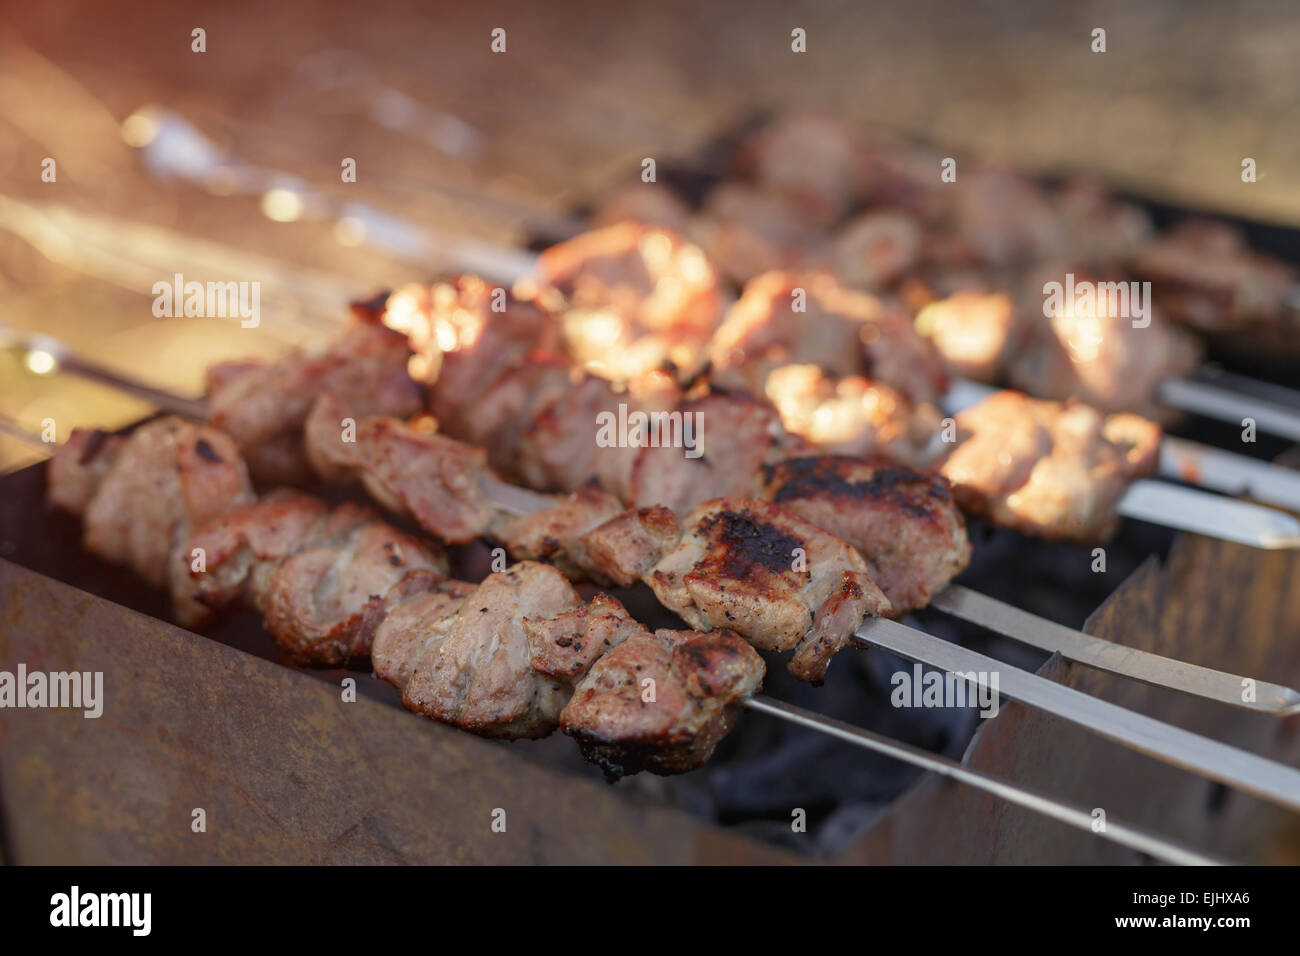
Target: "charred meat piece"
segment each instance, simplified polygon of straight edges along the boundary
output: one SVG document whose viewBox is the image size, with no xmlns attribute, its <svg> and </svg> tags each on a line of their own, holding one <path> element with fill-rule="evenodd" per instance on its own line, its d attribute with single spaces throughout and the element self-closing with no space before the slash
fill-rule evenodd
<svg viewBox="0 0 1300 956">
<path fill-rule="evenodd" d="M 99 440 L 92 433 L 76 432 L 50 463 L 49 500 L 63 508 L 82 508 L 84 547 L 106 560 L 131 568 L 152 586 L 170 588 L 176 617 L 184 626 L 195 627 L 207 620 L 208 609 L 196 601 L 190 575 L 190 541 L 193 529 L 252 497 L 247 470 L 231 438 L 215 429 L 170 416 L 146 423 L 121 440 Z"/>
<path fill-rule="evenodd" d="M 484 482 L 492 478 L 484 450 L 435 433 L 424 433 L 399 420 L 384 416 L 353 417 L 351 409 L 327 392 L 319 398 L 305 427 L 306 453 L 316 471 L 326 480 L 337 482 L 359 478 L 368 493 L 388 511 L 411 516 L 424 529 L 451 543 L 463 543 L 485 535 L 498 514 L 488 497 Z"/>
<path fill-rule="evenodd" d="M 1001 391 L 956 415 L 957 443 L 941 467 L 963 509 L 1032 535 L 1091 543 L 1111 536 L 1118 522 L 1116 503 L 1131 481 L 1154 472 L 1158 460 L 1161 431 L 1157 424 L 1131 414 L 1105 415 L 1082 403 L 1040 401 L 1015 392 Z"/>
<path fill-rule="evenodd" d="M 680 527 L 673 511 L 661 506 L 653 506 L 626 511 L 601 524 L 584 535 L 581 542 L 581 551 L 587 556 L 596 577 L 609 580 L 620 586 L 627 587 L 642 579 L 680 539 Z"/>
<path fill-rule="evenodd" d="M 947 379 L 939 356 L 931 344 L 916 332 L 904 311 L 871 295 L 843 287 L 829 272 L 805 273 L 768 273 L 749 282 L 710 344 L 710 357 L 717 379 L 727 384 L 726 372 L 756 362 L 775 364 L 816 364 L 834 376 L 862 375 L 891 386 L 915 402 L 931 402 L 947 389 Z"/>
<path fill-rule="evenodd" d="M 265 626 L 282 649 L 297 661 L 328 666 L 342 666 L 353 660 L 369 656 L 375 631 L 393 604 L 407 595 L 411 588 L 426 589 L 428 580 L 446 577 L 446 557 L 430 545 L 414 539 L 375 519 L 354 526 L 340 541 L 312 544 L 300 548 L 273 570 L 263 598 Z"/>
<path fill-rule="evenodd" d="M 890 602 L 870 578 L 865 560 L 852 548 L 819 527 L 765 500 L 721 499 L 701 505 L 683 521 L 680 541 L 644 577 L 661 602 L 697 629 L 731 628 L 760 650 L 795 652 L 787 668 L 800 680 L 821 684 L 831 658 L 846 646 L 865 615 L 891 614 Z"/>
<path fill-rule="evenodd" d="M 207 396 L 210 423 L 232 436 L 256 478 L 273 484 L 300 484 L 309 481 L 312 475 L 303 449 L 302 430 L 316 396 L 330 391 L 360 414 L 380 414 L 407 417 L 422 406 L 422 390 L 406 373 L 410 351 L 404 336 L 382 326 L 357 322 L 319 353 L 297 352 L 273 363 L 216 366 L 208 371 Z"/>
<path fill-rule="evenodd" d="M 579 363 L 607 378 L 621 381 L 671 361 L 682 367 L 691 367 L 722 316 L 723 300 L 718 278 L 701 249 L 674 232 L 628 222 L 582 234 L 548 249 L 539 256 L 538 268 L 544 288 L 538 299 L 560 315 L 567 352 Z"/>
<path fill-rule="evenodd" d="M 729 629 L 706 632 L 659 630 L 652 635 L 641 630 L 602 655 L 582 680 L 559 717 L 562 730 L 577 740 L 585 757 L 600 766 L 612 778 L 644 770 L 662 774 L 682 773 L 702 765 L 734 723 L 738 701 L 760 689 L 765 670 L 761 656 Z"/>
<path fill-rule="evenodd" d="M 885 462 L 872 462 L 849 458 L 824 456 L 790 459 L 763 467 L 760 478 L 763 496 L 850 544 L 866 561 L 870 576 L 888 599 L 895 616 L 923 607 L 970 563 L 971 545 L 947 479 L 935 472 L 919 471 Z"/>
<path fill-rule="evenodd" d="M 1240 230 L 1226 224 L 1202 220 L 1186 220 L 1139 248 L 1132 256 L 1128 266 L 1138 278 L 1151 281 L 1152 290 L 1160 305 L 1173 319 L 1205 332 L 1223 332 L 1254 326 L 1268 327 L 1277 324 L 1285 312 L 1287 298 L 1297 282 L 1297 272 L 1278 260 L 1250 251 Z"/>
</svg>

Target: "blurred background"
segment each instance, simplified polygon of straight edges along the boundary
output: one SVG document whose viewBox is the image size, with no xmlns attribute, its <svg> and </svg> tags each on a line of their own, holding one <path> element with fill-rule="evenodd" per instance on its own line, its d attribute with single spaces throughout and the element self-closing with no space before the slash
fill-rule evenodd
<svg viewBox="0 0 1300 956">
<path fill-rule="evenodd" d="M 189 395 L 200 391 L 202 368 L 217 358 L 275 354 L 343 318 L 346 299 L 446 269 L 438 245 L 414 247 L 380 215 L 397 213 L 442 235 L 516 244 L 583 202 L 637 180 L 642 157 L 683 161 L 755 111 L 788 105 L 912 131 L 962 155 L 984 155 L 1032 170 L 1091 169 L 1117 186 L 1193 207 L 1300 225 L 1300 7 L 1266 2 L 1079 2 L 1051 7 L 1012 2 L 964 2 L 600 3 L 260 3 L 112 4 L 63 0 L 56 4 L 4 4 L 0 30 L 0 323 L 56 335 L 106 364 Z M 0 413 L 34 431 L 49 417 L 62 424 L 119 426 L 147 410 L 131 399 L 47 370 L 10 349 L 0 353 Z M 249 330 L 232 321 L 153 317 L 151 286 L 179 271 L 191 280 L 236 278 L 262 282 L 262 325 Z M 333 203 L 365 203 L 364 215 L 340 224 L 299 199 L 313 191 Z M 36 459 L 22 444 L 0 435 L 0 469 Z M 242 177 L 212 173 L 214 160 L 244 162 Z M 1241 157 L 1257 159 L 1258 182 L 1241 183 Z M 808 53 L 791 54 L 790 31 L 806 29 Z M 340 181 L 342 159 L 356 159 L 356 183 Z M 1097 26 L 1107 30 L 1104 55 L 1089 49 Z M 494 28 L 506 30 L 506 53 L 489 49 Z M 393 241 L 386 252 L 365 242 L 380 232 Z M 192 50 L 194 29 L 203 28 L 206 52 Z M 46 158 L 55 160 L 55 181 L 41 178 Z"/>
</svg>

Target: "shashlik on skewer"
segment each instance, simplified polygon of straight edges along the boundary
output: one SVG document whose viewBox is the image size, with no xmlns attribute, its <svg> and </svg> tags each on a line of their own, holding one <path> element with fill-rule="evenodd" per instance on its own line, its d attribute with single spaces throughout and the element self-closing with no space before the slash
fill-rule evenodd
<svg viewBox="0 0 1300 956">
<path fill-rule="evenodd" d="M 755 709 L 945 775 L 1076 826 L 1092 830 L 1087 812 L 889 739 L 755 695 L 764 674 L 762 659 L 731 631 L 645 631 L 607 594 L 584 604 L 553 567 L 525 561 L 476 585 L 448 580 L 428 568 L 408 568 L 382 598 L 373 594 L 358 604 L 356 587 L 324 600 L 340 624 L 328 630 L 366 638 L 377 674 L 398 687 L 408 708 L 487 736 L 539 736 L 558 727 L 577 740 L 584 755 L 612 777 L 645 770 L 663 774 L 685 772 L 703 764 L 732 725 L 739 707 Z M 338 530 L 359 525 L 375 531 L 361 509 L 345 507 L 332 514 L 321 502 L 296 492 L 279 492 L 218 517 L 206 532 L 237 545 L 221 555 L 216 575 L 188 565 L 184 550 L 171 558 L 195 580 L 209 602 L 222 605 L 241 595 L 258 606 L 270 603 L 282 577 L 311 588 L 317 602 L 322 588 L 339 588 L 340 574 L 328 572 L 313 584 L 293 563 L 297 555 L 316 553 Z M 186 460 L 178 442 L 162 443 L 172 454 L 140 454 L 161 444 L 142 429 L 120 441 L 106 442 L 98 432 L 78 431 L 50 467 L 50 500 L 102 522 L 102 511 L 86 509 L 115 473 L 132 467 L 176 499 L 194 498 L 179 487 Z M 1112 825 L 1106 837 L 1175 863 L 1207 862 L 1155 836 Z M 405 549 L 356 549 L 336 543 L 348 566 L 375 584 L 358 562 L 379 563 L 389 575 Z M 153 423 L 159 432 L 188 435 L 186 422 L 171 418 Z M 311 612 L 301 631 L 319 631 L 320 615 Z M 125 505 L 150 511 L 145 498 L 122 498 Z M 222 463 L 243 469 L 235 455 Z M 169 574 L 173 588 L 190 588 Z M 337 644 L 326 639 L 329 661 Z M 219 508 L 219 494 L 206 503 Z M 349 652 L 366 646 L 353 640 Z M 404 537 L 391 531 L 389 543 Z"/>
<path fill-rule="evenodd" d="M 608 594 L 584 603 L 558 569 L 534 562 L 519 563 L 476 584 L 448 579 L 446 561 L 439 547 L 404 534 L 353 504 L 333 508 L 302 492 L 278 491 L 258 500 L 215 479 L 222 473 L 243 474 L 243 464 L 228 439 L 206 426 L 163 417 L 118 440 L 101 441 L 95 432 L 77 431 L 50 461 L 49 498 L 56 506 L 83 516 L 86 541 L 103 557 L 130 567 L 155 586 L 169 586 L 183 621 L 193 627 L 202 620 L 189 609 L 219 610 L 239 600 L 256 607 L 278 646 L 297 662 L 335 667 L 372 656 L 377 674 L 398 686 L 408 709 L 486 736 L 514 738 L 546 736 L 558 727 L 579 739 L 583 752 L 609 772 L 684 772 L 703 763 L 734 720 L 737 703 L 760 687 L 765 668 L 756 651 L 729 630 L 647 632 Z M 208 442 L 220 447 L 222 456 L 199 454 L 207 466 L 195 477 L 190 445 Z M 136 490 L 150 488 L 153 494 L 123 493 L 123 481 Z M 648 678 L 655 694 L 644 697 Z"/>
</svg>

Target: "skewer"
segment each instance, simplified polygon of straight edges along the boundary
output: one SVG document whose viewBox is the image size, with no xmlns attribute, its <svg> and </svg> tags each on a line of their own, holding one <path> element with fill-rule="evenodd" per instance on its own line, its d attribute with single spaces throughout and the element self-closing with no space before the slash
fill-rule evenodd
<svg viewBox="0 0 1300 956">
<path fill-rule="evenodd" d="M 765 697 L 750 697 L 737 700 L 737 705 L 773 716 L 931 770 L 1004 799 L 1120 844 L 1174 864 L 1212 864 L 1217 862 L 1162 838 L 1115 822 L 1100 830 L 1096 829 L 1091 815 L 1081 808 L 966 767 L 945 757 L 931 754 L 901 742 Z"/>
<path fill-rule="evenodd" d="M 1162 403 L 1178 409 L 1240 426 L 1245 418 L 1253 419 L 1261 431 L 1300 443 L 1300 411 L 1237 391 L 1193 379 L 1181 378 L 1161 383 L 1157 390 L 1157 397 Z"/>
<path fill-rule="evenodd" d="M 1300 771 L 1101 700 L 921 631 L 885 618 L 868 618 L 854 635 L 856 644 L 881 648 L 985 686 L 1012 699 L 1048 712 L 1152 757 L 1253 794 L 1300 812 Z M 1072 635 L 1053 649 L 1089 657 L 1088 663 L 1148 682 L 1161 683 L 1178 668 L 1178 663 L 1125 648 L 1083 634 L 1081 642 Z M 1290 709 L 1300 695 L 1285 688 L 1273 688 L 1269 691 Z M 1218 674 L 1214 686 L 1219 691 L 1233 679 L 1239 699 L 1242 679 Z M 1062 635 L 1049 628 L 1037 646 L 1049 646 Z M 515 488 L 511 497 L 524 508 L 528 492 Z M 1178 689 L 1204 686 L 1198 680 L 1186 685 L 1180 682 Z M 493 482 L 488 488 L 492 497 L 503 482 Z M 1141 665 L 1135 672 L 1128 661 L 1139 661 Z M 962 601 L 948 602 L 960 612 Z M 985 598 L 991 607 L 1001 603 Z"/>
<path fill-rule="evenodd" d="M 1180 530 L 1219 538 L 1262 549 L 1300 549 L 1300 521 L 1282 512 L 1218 495 L 1194 491 L 1144 479 L 1134 482 L 1117 503 L 1120 514 Z M 125 391 L 174 414 L 193 419 L 206 419 L 206 409 L 200 400 L 177 396 L 81 357 L 63 342 L 48 336 L 0 327 L 0 342 L 50 354 L 67 372 Z M 1295 476 L 1285 469 L 1213 449 L 1182 443 L 1195 449 L 1206 473 L 1214 469 L 1222 456 L 1229 456 L 1238 470 L 1233 472 L 1215 471 L 1215 479 L 1224 490 L 1240 488 L 1242 473 L 1251 475 L 1251 489 L 1260 489 L 1275 500 L 1288 493 Z M 951 389 L 945 399 L 955 409 L 971 404 L 995 390 L 987 386 L 963 382 Z M 1300 497 L 1293 502 L 1289 498 L 1283 504 L 1300 511 Z M 1182 480 L 1192 476 L 1175 474 Z"/>
<path fill-rule="evenodd" d="M 1242 701 L 1243 678 L 1124 647 L 1065 627 L 968 589 L 950 586 L 933 599 L 932 605 L 951 615 L 1051 653 L 1058 652 L 1072 661 L 1178 691 L 1282 717 L 1300 707 L 1300 692 L 1268 682 L 1256 682 L 1256 701 Z M 137 382 L 82 359 L 57 340 L 41 336 L 40 345 L 67 369 L 113 386 L 118 385 L 147 400 L 156 400 L 164 410 L 193 419 L 206 419 L 206 410 L 200 401 L 182 398 Z M 1285 542 L 1286 527 L 1273 528 L 1273 516 L 1291 522 L 1290 517 L 1215 497 L 1217 504 L 1247 509 L 1243 515 L 1229 517 L 1221 531 L 1228 536 L 1252 535 L 1262 541 Z M 491 481 L 490 494 L 496 506 L 516 514 L 529 514 L 548 507 L 550 502 L 533 491 L 500 481 Z M 1159 502 L 1172 486 L 1155 485 L 1162 490 L 1155 503 Z M 23 341 L 30 345 L 36 342 L 30 337 Z M 1266 520 L 1261 524 L 1259 511 Z"/>
<path fill-rule="evenodd" d="M 1087 810 L 973 769 L 951 759 L 760 694 L 742 702 L 747 709 L 825 734 L 868 750 L 880 753 L 971 786 L 1084 831 L 1095 832 L 1095 820 Z M 1160 837 L 1126 825 L 1108 820 L 1104 831 L 1099 834 L 1117 843 L 1176 865 L 1220 865 L 1218 861 L 1183 848 Z"/>
<path fill-rule="evenodd" d="M 875 646 L 966 679 L 1023 704 L 1037 708 L 1159 760 L 1244 791 L 1289 809 L 1300 811 L 1300 770 L 1145 716 L 888 619 L 870 617 L 855 634 L 857 644 Z"/>
<path fill-rule="evenodd" d="M 1134 482 L 1119 502 L 1120 514 L 1186 531 L 1214 536 L 1261 548 L 1295 548 L 1300 523 L 1286 515 L 1216 495 L 1176 488 L 1170 484 L 1145 479 Z M 1300 512 L 1300 473 L 1238 454 L 1165 435 L 1161 443 L 1159 474 L 1229 494 L 1247 494 L 1267 503 Z M 999 390 L 990 386 L 958 379 L 942 399 L 944 410 L 951 415 L 980 401 Z"/>
</svg>

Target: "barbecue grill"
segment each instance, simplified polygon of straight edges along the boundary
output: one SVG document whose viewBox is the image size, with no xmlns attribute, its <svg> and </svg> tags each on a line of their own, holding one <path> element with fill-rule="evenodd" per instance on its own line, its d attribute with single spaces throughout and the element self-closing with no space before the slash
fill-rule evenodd
<svg viewBox="0 0 1300 956">
<path fill-rule="evenodd" d="M 392 713 L 393 692 L 364 674 L 325 670 L 288 672 L 265 663 L 275 657 L 251 615 L 230 619 L 199 642 L 166 623 L 165 600 L 123 572 L 82 553 L 75 521 L 43 510 L 44 469 L 32 468 L 3 478 L 4 659 L 66 661 L 127 679 L 121 660 L 161 661 L 160 667 L 131 667 L 130 710 L 114 712 L 111 746 L 69 719 L 54 721 L 15 711 L 3 715 L 12 728 L 0 778 L 6 815 L 6 853 L 17 859 L 99 861 L 613 861 L 700 862 L 818 858 L 847 862 L 1094 862 L 1132 860 L 1134 853 L 937 776 L 899 770 L 891 762 L 756 713 L 747 714 L 709 765 L 679 780 L 628 779 L 610 788 L 555 741 L 492 744 Z M 975 524 L 977 560 L 962 582 L 1054 620 L 1131 647 L 1288 684 L 1300 671 L 1288 634 L 1300 629 L 1300 601 L 1285 586 L 1297 573 L 1295 551 L 1265 551 L 1130 523 L 1107 549 L 1107 572 L 1095 574 L 1077 549 Z M 1039 711 L 1010 702 L 993 720 L 976 721 L 968 710 L 899 711 L 886 706 L 888 674 L 906 664 L 873 650 L 817 691 L 798 685 L 769 667 L 768 689 L 781 698 L 962 760 L 965 765 L 1094 810 L 1094 817 L 1142 826 L 1214 857 L 1267 860 L 1295 820 L 1269 803 L 1146 758 Z M 1290 765 L 1300 758 L 1292 717 L 1283 720 L 1219 707 L 1027 651 L 970 626 L 921 611 L 927 630 L 1033 668 L 1056 682 Z M 183 825 L 171 836 L 155 827 L 158 810 L 187 816 L 197 806 L 232 822 L 241 839 L 196 846 Z M 1295 249 L 1290 233 L 1251 232 L 1262 247 Z M 505 836 L 489 826 L 497 808 L 523 818 Z M 339 682 L 353 676 L 365 699 L 340 705 Z M 1236 363 L 1235 373 L 1277 377 L 1267 365 Z M 466 568 L 482 564 L 471 547 L 457 557 Z M 789 825 L 796 809 L 811 820 L 805 832 Z M 184 713 L 185 727 L 174 728 L 158 715 Z M 694 171 L 680 180 L 695 189 L 705 184 Z M 93 778 L 97 800 L 77 795 Z M 446 774 L 462 786 L 429 786 Z M 1215 425 L 1190 436 L 1213 441 Z"/>
</svg>

